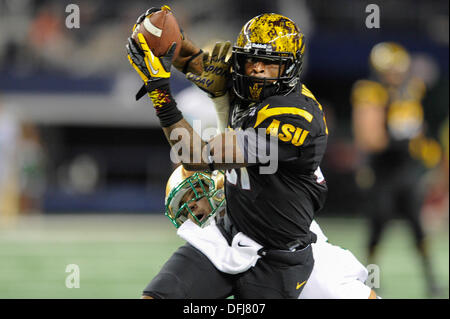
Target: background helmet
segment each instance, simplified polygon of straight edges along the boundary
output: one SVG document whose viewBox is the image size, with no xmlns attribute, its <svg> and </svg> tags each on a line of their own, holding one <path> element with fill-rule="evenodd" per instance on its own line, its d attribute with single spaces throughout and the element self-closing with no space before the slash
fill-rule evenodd
<svg viewBox="0 0 450 319">
<path fill-rule="evenodd" d="M 305 48 L 304 41 L 304 36 L 294 22 L 288 18 L 279 14 L 267 13 L 255 17 L 245 24 L 239 34 L 235 45 L 232 50 L 232 71 L 233 89 L 236 95 L 243 100 L 252 101 L 260 101 L 269 96 L 274 95 L 283 95 L 287 94 L 293 90 L 297 83 L 302 69 L 303 57 Z M 263 81 L 259 78 L 245 75 L 245 61 L 252 58 L 267 59 L 280 65 L 280 72 L 282 64 L 284 67 L 284 71 L 279 73 L 277 78 L 265 78 Z"/>
<path fill-rule="evenodd" d="M 193 172 L 185 170 L 182 165 L 174 170 L 169 179 L 166 186 L 165 209 L 165 214 L 178 229 L 188 218 L 190 214 L 194 222 L 202 227 L 208 224 L 213 216 L 225 208 L 225 199 L 223 186 L 224 184 L 224 176 L 221 171 L 207 172 Z M 201 222 L 195 215 L 189 207 L 189 203 L 206 197 L 211 208 L 211 213 L 205 218 Z M 193 196 L 188 201 L 184 198 L 187 193 L 192 190 Z"/>
<path fill-rule="evenodd" d="M 402 46 L 396 43 L 390 42 L 382 42 L 374 46 L 371 51 L 369 60 L 371 66 L 377 73 L 382 74 L 392 71 L 402 73 L 406 73 L 410 66 L 410 56 L 406 49 Z"/>
</svg>

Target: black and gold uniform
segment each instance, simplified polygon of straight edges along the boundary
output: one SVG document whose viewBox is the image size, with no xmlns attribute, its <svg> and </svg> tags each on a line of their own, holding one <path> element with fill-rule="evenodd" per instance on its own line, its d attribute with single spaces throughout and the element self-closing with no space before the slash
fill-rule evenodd
<svg viewBox="0 0 450 319">
<path fill-rule="evenodd" d="M 377 245 L 386 223 L 398 213 L 411 221 L 417 241 L 423 241 L 424 234 L 419 220 L 423 194 L 421 194 L 418 181 L 421 173 L 421 164 L 413 151 L 413 144 L 421 137 L 424 121 L 421 101 L 424 89 L 420 81 L 411 79 L 401 88 L 391 91 L 378 82 L 366 80 L 359 81 L 355 84 L 352 94 L 352 100 L 354 107 L 365 107 L 362 105 L 370 103 L 374 107 L 383 108 L 385 119 L 384 125 L 388 138 L 387 146 L 381 151 L 367 154 L 366 164 L 373 175 L 373 185 L 370 185 L 370 200 L 369 210 L 371 222 L 371 232 L 369 246 L 371 250 Z"/>
<path fill-rule="evenodd" d="M 424 195 L 424 191 L 420 181 L 424 169 L 435 166 L 440 160 L 441 152 L 439 144 L 432 139 L 426 138 L 424 112 L 422 103 L 425 93 L 425 85 L 421 80 L 408 75 L 410 60 L 409 55 L 405 49 L 396 43 L 381 43 L 373 47 L 370 58 L 370 62 L 377 80 L 358 80 L 353 87 L 351 98 L 354 112 L 373 112 L 369 123 L 375 123 L 375 127 L 381 127 L 385 141 L 375 150 L 365 150 L 365 164 L 360 172 L 364 171 L 364 179 L 359 180 L 360 185 L 368 190 L 367 209 L 370 222 L 370 230 L 368 248 L 369 263 L 375 263 L 375 253 L 386 225 L 392 218 L 401 217 L 407 220 L 414 234 L 417 248 L 423 258 L 428 285 L 433 289 L 434 284 L 425 243 L 425 236 L 420 216 Z M 359 134 L 357 129 L 354 134 Z"/>
<path fill-rule="evenodd" d="M 225 195 L 227 202 L 227 215 L 217 224 L 228 241 L 237 233 L 241 232 L 262 245 L 261 258 L 256 265 L 243 274 L 239 280 L 242 285 L 238 292 L 238 297 L 263 298 L 297 298 L 312 271 L 314 261 L 310 244 L 315 241 L 315 235 L 309 229 L 314 214 L 323 207 L 327 190 L 326 184 L 319 167 L 326 148 L 328 131 L 322 107 L 313 95 L 299 79 L 303 61 L 304 43 L 303 35 L 290 19 L 276 14 L 263 14 L 252 19 L 244 25 L 233 48 L 231 73 L 233 86 L 229 120 L 229 128 L 235 130 L 237 143 L 245 158 L 246 165 L 237 169 L 231 169 L 226 171 Z M 256 77 L 247 71 L 247 64 L 278 65 L 278 77 Z"/>
<path fill-rule="evenodd" d="M 311 242 L 309 227 L 315 213 L 323 207 L 327 190 L 325 182 L 321 175 L 319 165 L 325 152 L 327 141 L 327 128 L 322 107 L 305 85 L 299 84 L 296 90 L 285 96 L 273 96 L 246 107 L 236 103 L 231 111 L 229 126 L 235 130 L 258 129 L 268 137 L 274 136 L 278 143 L 276 158 L 278 162 L 276 173 L 262 174 L 260 170 L 261 162 L 257 155 L 260 151 L 261 145 L 255 146 L 256 163 L 250 166 L 226 171 L 226 184 L 225 184 L 228 214 L 236 228 L 268 248 L 279 249 L 288 249 L 295 244 L 303 248 Z M 248 154 L 252 145 L 245 145 L 244 153 Z"/>
<path fill-rule="evenodd" d="M 234 294 L 234 298 L 257 299 L 291 299 L 298 298 L 313 269 L 314 264 L 311 243 L 315 241 L 315 235 L 309 229 L 315 213 L 323 207 L 327 188 L 319 166 L 325 151 L 328 132 L 322 107 L 313 95 L 299 80 L 304 51 L 303 35 L 292 20 L 277 14 L 263 14 L 248 21 L 241 30 L 232 53 L 233 62 L 230 74 L 233 87 L 228 91 L 231 97 L 229 127 L 235 130 L 237 147 L 246 159 L 240 168 L 227 170 L 225 176 L 225 196 L 227 203 L 227 214 L 217 220 L 218 230 L 233 249 L 242 249 L 240 240 L 235 247 L 232 242 L 242 234 L 259 245 L 256 254 L 257 262 L 245 271 L 226 273 L 218 270 L 206 256 L 188 243 L 176 251 L 144 291 L 144 295 L 156 298 L 224 298 Z M 254 63 L 279 67 L 261 77 L 252 76 L 245 66 Z M 276 72 L 277 77 L 265 77 Z"/>
<path fill-rule="evenodd" d="M 225 194 L 228 212 L 217 220 L 218 230 L 233 249 L 242 249 L 240 240 L 235 248 L 233 240 L 240 233 L 258 244 L 256 263 L 243 272 L 220 272 L 205 255 L 189 244 L 184 245 L 172 256 L 146 288 L 143 294 L 156 298 L 224 298 L 232 295 L 236 298 L 298 298 L 313 269 L 314 260 L 310 243 L 315 242 L 315 235 L 309 229 L 315 213 L 323 207 L 327 188 L 319 166 L 325 151 L 328 133 L 322 108 L 313 95 L 300 81 L 304 49 L 303 35 L 293 21 L 286 17 L 276 14 L 262 14 L 248 21 L 243 27 L 233 48 L 230 76 L 232 85 L 229 91 L 231 97 L 229 127 L 236 131 L 237 147 L 245 157 L 245 161 L 239 169 L 226 170 Z M 262 64 L 276 70 L 258 77 L 245 69 L 248 64 Z M 272 171 L 263 172 L 265 168 L 270 169 L 273 164 Z"/>
<path fill-rule="evenodd" d="M 382 151 L 372 153 L 369 158 L 370 164 L 376 171 L 390 172 L 406 163 L 413 163 L 420 164 L 420 162 L 428 166 L 434 165 L 436 160 L 435 154 L 433 151 L 422 153 L 423 149 L 423 145 L 418 145 L 425 142 L 423 134 L 424 124 L 424 112 L 422 102 L 425 92 L 425 87 L 423 82 L 417 78 L 410 78 L 400 87 L 395 89 L 386 87 L 381 83 L 369 80 L 361 80 L 355 83 L 352 94 L 352 104 L 356 107 L 364 106 L 368 104 L 382 108 L 385 116 L 385 128 L 389 140 L 387 145 Z"/>
<path fill-rule="evenodd" d="M 297 298 L 315 266 L 310 243 L 315 242 L 315 234 L 308 230 L 315 213 L 323 207 L 327 191 L 327 186 L 320 170 L 319 165 L 325 151 L 328 132 L 322 107 L 305 85 L 298 84 L 298 88 L 285 96 L 279 95 L 268 97 L 262 101 L 245 106 L 241 105 L 242 100 L 236 100 L 230 113 L 230 126 L 239 132 L 243 132 L 248 128 L 260 128 L 264 139 L 268 139 L 272 136 L 276 137 L 278 165 L 276 172 L 262 175 L 259 169 L 262 165 L 258 150 L 259 144 L 255 146 L 256 162 L 249 166 L 226 171 L 225 194 L 227 205 L 225 216 L 218 218 L 217 225 L 230 245 L 236 233 L 241 232 L 262 245 L 261 256 L 256 265 L 243 273 L 229 274 L 219 271 L 206 256 L 188 243 L 177 250 L 165 264 L 158 274 L 144 290 L 144 295 L 161 298 L 224 298 L 233 295 L 236 299 L 259 298 Z M 243 146 L 247 151 L 253 147 L 251 138 Z"/>
</svg>

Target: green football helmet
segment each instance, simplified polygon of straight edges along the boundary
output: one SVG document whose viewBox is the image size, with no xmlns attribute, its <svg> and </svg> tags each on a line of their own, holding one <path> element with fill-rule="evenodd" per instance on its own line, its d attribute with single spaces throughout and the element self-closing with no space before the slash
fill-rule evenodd
<svg viewBox="0 0 450 319">
<path fill-rule="evenodd" d="M 182 166 L 178 166 L 171 175 L 166 185 L 165 214 L 177 229 L 189 218 L 195 223 L 201 227 L 208 225 L 216 214 L 223 211 L 225 207 L 224 182 L 224 174 L 220 171 L 208 172 L 206 171 L 192 172 L 185 170 Z M 207 214 L 195 214 L 190 207 L 191 204 L 200 200 L 205 197 L 209 204 L 210 212 Z"/>
</svg>

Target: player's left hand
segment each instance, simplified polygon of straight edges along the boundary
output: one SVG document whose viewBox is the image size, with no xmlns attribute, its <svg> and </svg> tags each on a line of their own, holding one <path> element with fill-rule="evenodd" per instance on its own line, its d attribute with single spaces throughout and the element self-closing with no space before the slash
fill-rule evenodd
<svg viewBox="0 0 450 319">
<path fill-rule="evenodd" d="M 190 72 L 186 73 L 186 78 L 208 94 L 210 97 L 214 98 L 222 96 L 226 94 L 228 89 L 228 81 L 230 77 L 230 60 L 226 60 L 229 51 L 231 47 L 231 42 L 227 41 L 225 42 L 217 42 L 214 47 L 212 54 L 203 54 L 203 60 L 204 70 L 200 75 L 196 75 Z"/>
<path fill-rule="evenodd" d="M 128 43 L 126 47 L 128 54 L 128 59 L 130 63 L 143 80 L 147 91 L 150 92 L 161 86 L 169 83 L 169 79 L 171 75 L 172 58 L 176 48 L 176 43 L 173 43 L 164 56 L 160 57 L 156 57 L 150 49 L 142 33 L 138 33 L 138 37 L 140 46 L 130 37 L 128 39 Z"/>
</svg>

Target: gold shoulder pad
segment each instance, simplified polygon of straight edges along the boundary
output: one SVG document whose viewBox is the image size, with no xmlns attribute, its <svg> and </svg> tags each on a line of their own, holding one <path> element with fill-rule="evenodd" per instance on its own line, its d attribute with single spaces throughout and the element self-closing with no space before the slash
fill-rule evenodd
<svg viewBox="0 0 450 319">
<path fill-rule="evenodd" d="M 386 89 L 379 83 L 373 81 L 367 80 L 359 80 L 354 84 L 351 95 L 351 102 L 354 107 L 358 107 L 362 105 L 372 104 L 377 105 L 384 107 L 387 103 L 388 99 L 388 93 Z"/>
</svg>

